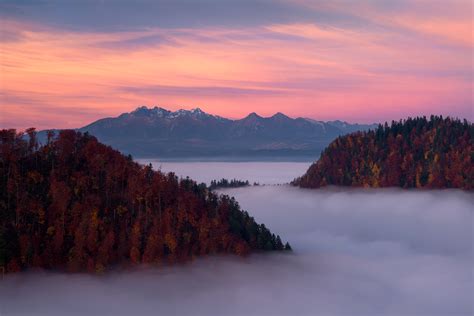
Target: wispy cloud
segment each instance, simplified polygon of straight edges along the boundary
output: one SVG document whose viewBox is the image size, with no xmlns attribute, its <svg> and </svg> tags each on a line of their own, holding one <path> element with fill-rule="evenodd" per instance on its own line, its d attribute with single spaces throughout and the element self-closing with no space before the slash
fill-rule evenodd
<svg viewBox="0 0 474 316">
<path fill-rule="evenodd" d="M 285 91 L 281 91 L 274 89 L 273 90 L 267 89 L 260 89 L 240 88 L 220 86 L 189 86 L 185 87 L 181 86 L 173 86 L 155 85 L 151 86 L 143 85 L 132 87 L 118 87 L 117 90 L 121 92 L 136 94 L 156 95 L 158 97 L 163 95 L 180 96 L 196 96 L 225 97 L 249 95 L 253 96 L 264 95 L 272 95 L 285 93 Z"/>
<path fill-rule="evenodd" d="M 68 3 L 49 0 L 41 2 L 2 2 L 2 26 L 1 89 L 6 95 L 22 91 L 25 101 L 19 98 L 2 98 L 2 106 L 11 109 L 3 112 L 4 119 L 17 127 L 24 126 L 20 109 L 31 102 L 55 106 L 67 116 L 67 108 L 100 108 L 94 118 L 99 118 L 102 113 L 118 114 L 133 108 L 138 104 L 159 104 L 173 109 L 189 104 L 223 116 L 241 117 L 255 110 L 266 116 L 280 110 L 294 116 L 308 116 L 320 119 L 340 119 L 369 122 L 396 119 L 407 116 L 434 113 L 472 118 L 472 39 L 469 35 L 471 24 L 468 1 L 454 1 L 450 6 L 434 1 L 362 1 L 357 3 L 344 1 L 318 2 L 298 0 L 277 2 L 270 10 L 268 1 L 250 1 L 243 4 L 229 0 L 222 5 L 209 0 L 198 7 L 187 2 L 159 2 L 139 1 L 133 9 L 131 2 L 112 3 L 91 1 Z M 159 6 L 177 19 L 173 22 L 156 22 L 148 15 Z M 261 20 L 243 17 L 252 7 L 255 12 L 269 10 Z M 74 116 L 74 121 L 84 125 L 92 119 L 90 115 Z M 107 18 L 97 19 L 106 8 L 117 21 Z M 39 127 L 60 127 L 57 120 L 52 120 Z M 83 25 L 86 12 L 92 14 L 90 25 Z M 186 23 L 182 17 L 193 14 L 193 22 Z M 122 18 L 127 11 L 131 12 L 128 19 Z M 154 19 L 159 20 L 164 13 L 160 12 Z M 66 17 L 57 17 L 60 10 Z"/>
</svg>

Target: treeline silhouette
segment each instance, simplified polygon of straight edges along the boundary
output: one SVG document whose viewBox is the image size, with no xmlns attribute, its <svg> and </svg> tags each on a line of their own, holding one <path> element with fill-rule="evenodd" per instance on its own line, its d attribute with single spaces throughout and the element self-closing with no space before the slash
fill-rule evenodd
<svg viewBox="0 0 474 316">
<path fill-rule="evenodd" d="M 363 187 L 439 188 L 459 188 L 469 190 L 474 189 L 474 157 L 472 141 L 474 130 L 473 124 L 467 121 L 431 115 L 430 119 L 423 117 L 411 118 L 397 122 L 393 121 L 390 126 L 386 123 L 371 131 L 359 132 L 339 137 L 328 146 L 321 155 L 320 159 L 309 168 L 305 175 L 293 181 L 294 185 L 309 188 L 317 188 L 328 185 Z"/>
<path fill-rule="evenodd" d="M 245 181 L 241 180 L 233 179 L 229 181 L 228 179 L 222 178 L 222 179 L 218 181 L 216 180 L 212 180 L 209 187 L 210 190 L 214 190 L 220 188 L 234 188 L 241 187 L 250 186 L 250 184 L 248 180 Z"/>
<path fill-rule="evenodd" d="M 69 130 L 60 132 L 57 136 L 50 132 L 46 144 L 39 147 L 34 129 L 28 129 L 25 134 L 10 130 L 0 130 L 0 266 L 11 272 L 33 267 L 71 271 L 101 272 L 113 266 L 127 266 L 140 263 L 155 264 L 187 261 L 197 256 L 216 253 L 228 253 L 244 255 L 254 250 L 281 250 L 285 249 L 280 237 L 273 234 L 262 224 L 257 224 L 249 214 L 241 210 L 237 202 L 231 197 L 214 195 L 204 184 L 198 184 L 188 178 L 179 180 L 173 173 L 165 174 L 152 170 L 151 166 L 142 166 L 115 150 L 98 142 L 94 137 Z"/>
</svg>

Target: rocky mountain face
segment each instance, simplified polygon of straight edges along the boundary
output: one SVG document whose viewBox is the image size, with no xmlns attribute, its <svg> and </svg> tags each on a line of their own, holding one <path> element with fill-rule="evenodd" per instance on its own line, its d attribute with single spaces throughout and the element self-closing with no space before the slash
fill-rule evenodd
<svg viewBox="0 0 474 316">
<path fill-rule="evenodd" d="M 207 157 L 244 157 L 249 158 L 276 157 L 313 157 L 319 154 L 322 149 L 338 136 L 360 130 L 366 130 L 377 126 L 369 125 L 351 124 L 339 121 L 325 122 L 304 118 L 291 118 L 282 113 L 277 113 L 270 117 L 262 117 L 255 113 L 251 113 L 243 119 L 233 120 L 205 113 L 201 109 L 170 111 L 160 107 L 149 108 L 142 106 L 129 113 L 123 113 L 117 117 L 101 119 L 79 129 L 82 132 L 87 132 L 97 137 L 100 141 L 135 157 L 169 157 L 178 158 Z"/>
</svg>

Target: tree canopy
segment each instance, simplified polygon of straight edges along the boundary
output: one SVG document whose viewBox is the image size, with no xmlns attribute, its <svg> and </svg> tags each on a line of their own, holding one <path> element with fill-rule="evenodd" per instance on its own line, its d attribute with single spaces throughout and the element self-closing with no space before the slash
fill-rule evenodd
<svg viewBox="0 0 474 316">
<path fill-rule="evenodd" d="M 319 160 L 310 167 L 306 174 L 299 178 L 294 180 L 293 184 L 301 187 L 316 188 L 328 185 L 334 185 L 360 187 L 391 187 L 414 188 L 459 188 L 469 190 L 474 189 L 474 157 L 472 141 L 474 130 L 473 124 L 468 122 L 440 116 L 432 116 L 428 119 L 424 117 L 410 118 L 406 120 L 380 125 L 377 129 L 364 132 L 359 132 L 339 137 L 324 150 Z"/>
<path fill-rule="evenodd" d="M 188 178 L 180 179 L 173 173 L 166 174 L 152 170 L 151 166 L 142 166 L 115 150 L 98 142 L 96 138 L 70 130 L 61 131 L 57 137 L 50 132 L 47 142 L 42 147 L 37 143 L 35 129 L 29 129 L 24 133 L 18 133 L 14 130 L 0 130 L 0 267 L 6 267 L 8 272 L 18 271 L 31 267 L 72 271 L 100 272 L 113 266 L 126 266 L 141 263 L 155 264 L 187 261 L 197 256 L 215 253 L 228 253 L 244 255 L 254 250 L 284 250 L 281 238 L 273 234 L 262 224 L 257 224 L 249 214 L 241 210 L 237 202 L 232 197 L 215 195 L 203 184 L 199 184 Z"/>
</svg>

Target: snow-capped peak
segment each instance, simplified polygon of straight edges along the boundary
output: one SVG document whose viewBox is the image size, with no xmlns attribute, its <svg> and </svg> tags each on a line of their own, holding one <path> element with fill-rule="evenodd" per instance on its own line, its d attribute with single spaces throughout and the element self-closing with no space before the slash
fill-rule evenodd
<svg viewBox="0 0 474 316">
<path fill-rule="evenodd" d="M 212 115 L 205 112 L 199 107 L 193 108 L 189 110 L 185 109 L 181 109 L 174 111 L 170 111 L 161 107 L 157 106 L 150 108 L 146 106 L 140 106 L 130 113 L 131 114 L 137 116 L 146 116 L 152 118 L 158 118 L 175 119 L 179 117 L 187 117 L 200 118 L 211 117 L 220 120 L 227 120 L 217 115 Z"/>
<path fill-rule="evenodd" d="M 154 116 L 159 117 L 164 117 L 166 116 L 171 112 L 163 108 L 156 106 L 152 108 L 148 108 L 147 106 L 140 106 L 135 109 L 135 110 L 131 112 L 131 114 L 136 115 L 152 117 Z"/>
<path fill-rule="evenodd" d="M 191 112 L 197 114 L 206 114 L 206 113 L 202 111 L 199 107 L 192 109 Z"/>
</svg>

